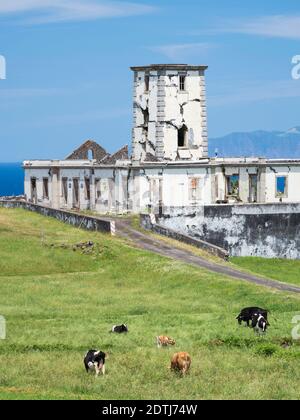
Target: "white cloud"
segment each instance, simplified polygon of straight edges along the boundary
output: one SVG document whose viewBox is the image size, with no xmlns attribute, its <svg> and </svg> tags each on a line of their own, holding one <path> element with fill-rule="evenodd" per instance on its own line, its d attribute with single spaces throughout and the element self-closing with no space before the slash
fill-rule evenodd
<svg viewBox="0 0 300 420">
<path fill-rule="evenodd" d="M 1 14 L 6 13 L 11 13 L 24 12 L 30 10 L 45 8 L 51 6 L 51 3 L 54 4 L 56 3 L 56 0 L 53 0 L 53 2 L 45 0 L 2 0 L 0 4 L 0 12 Z"/>
<path fill-rule="evenodd" d="M 216 29 L 217 32 L 223 32 L 244 34 L 283 38 L 296 40 L 300 39 L 300 16 L 275 15 L 273 16 L 265 16 L 254 19 L 234 21 L 223 21 Z"/>
<path fill-rule="evenodd" d="M 219 95 L 212 95 L 208 97 L 208 102 L 209 106 L 214 106 L 214 107 L 240 104 L 247 103 L 259 102 L 267 100 L 271 100 L 289 98 L 300 98 L 300 82 L 293 80 L 280 80 L 278 81 L 273 81 L 267 82 L 265 81 L 245 84 L 243 87 L 233 86 L 227 86 L 227 91 Z"/>
<path fill-rule="evenodd" d="M 13 17 L 21 18 L 23 23 L 36 24 L 62 22 L 69 21 L 77 21 L 92 20 L 104 18 L 112 18 L 138 15 L 150 13 L 157 9 L 151 6 L 138 4 L 133 2 L 104 0 L 1 0 L 0 5 L 0 16 Z"/>
<path fill-rule="evenodd" d="M 165 45 L 150 47 L 149 49 L 154 52 L 158 53 L 165 56 L 171 60 L 178 60 L 190 57 L 190 56 L 194 56 L 198 54 L 202 54 L 206 53 L 210 49 L 215 47 L 215 45 L 208 43 L 185 43 L 181 44 L 173 44 Z"/>
</svg>

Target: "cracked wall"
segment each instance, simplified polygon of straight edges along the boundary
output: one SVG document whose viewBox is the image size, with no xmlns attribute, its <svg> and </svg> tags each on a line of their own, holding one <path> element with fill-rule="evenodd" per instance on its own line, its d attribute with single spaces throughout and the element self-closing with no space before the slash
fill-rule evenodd
<svg viewBox="0 0 300 420">
<path fill-rule="evenodd" d="M 207 126 L 205 81 L 204 70 L 185 71 L 185 90 L 181 92 L 179 80 L 183 71 L 175 70 L 162 70 L 148 71 L 134 71 L 134 117 L 133 140 L 133 160 L 137 161 L 153 159 L 172 161 L 181 160 L 196 160 L 207 157 L 208 153 L 207 142 Z M 188 129 L 188 139 L 184 148 L 178 148 L 178 132 L 184 125 Z M 145 78 L 149 74 L 149 91 L 145 91 Z"/>
</svg>

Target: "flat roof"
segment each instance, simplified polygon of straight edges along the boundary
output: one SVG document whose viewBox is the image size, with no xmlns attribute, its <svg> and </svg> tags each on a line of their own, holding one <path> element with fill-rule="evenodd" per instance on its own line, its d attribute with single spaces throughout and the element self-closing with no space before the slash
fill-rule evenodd
<svg viewBox="0 0 300 420">
<path fill-rule="evenodd" d="M 281 167 L 286 166 L 300 166 L 300 159 L 287 160 L 283 159 L 273 160 L 258 158 L 250 158 L 246 159 L 242 158 L 220 158 L 218 159 L 204 158 L 200 160 L 193 160 L 189 161 L 185 160 L 171 162 L 167 161 L 149 162 L 151 161 L 139 162 L 133 162 L 129 160 L 118 160 L 116 164 L 101 164 L 101 162 L 84 160 L 43 160 L 23 161 L 23 169 L 48 169 L 57 167 L 66 169 L 81 168 L 87 169 L 108 168 L 128 168 L 132 167 L 137 168 L 152 168 L 193 167 L 220 167 L 224 166 L 233 167 L 268 167 L 277 166 Z"/>
<path fill-rule="evenodd" d="M 130 67 L 132 71 L 144 71 L 169 70 L 177 70 L 194 71 L 205 70 L 209 67 L 205 65 L 198 65 L 178 64 L 150 64 L 152 65 L 144 66 L 138 66 Z"/>
</svg>

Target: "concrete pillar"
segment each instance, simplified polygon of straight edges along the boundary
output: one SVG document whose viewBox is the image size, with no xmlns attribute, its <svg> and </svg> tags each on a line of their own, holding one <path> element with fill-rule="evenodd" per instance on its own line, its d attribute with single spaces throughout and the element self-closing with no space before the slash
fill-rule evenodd
<svg viewBox="0 0 300 420">
<path fill-rule="evenodd" d="M 68 184 L 67 182 L 68 193 L 67 204 L 67 208 L 71 210 L 73 207 L 73 182 L 72 178 L 68 178 Z"/>
<path fill-rule="evenodd" d="M 217 197 L 217 191 L 218 183 L 216 177 L 216 172 L 215 168 L 211 168 L 211 203 L 216 203 Z"/>
<path fill-rule="evenodd" d="M 109 178 L 108 181 L 109 199 L 109 210 L 107 210 L 115 214 L 116 210 L 116 198 L 115 183 L 115 179 L 113 178 Z"/>
<path fill-rule="evenodd" d="M 140 204 L 140 181 L 139 170 L 135 170 L 132 172 L 132 176 L 131 180 L 132 184 L 131 194 L 130 194 L 132 201 L 132 210 L 135 214 L 140 212 L 141 211 Z"/>
<path fill-rule="evenodd" d="M 115 173 L 114 181 L 115 199 L 115 209 L 116 213 L 122 213 L 123 210 L 122 205 L 122 192 L 120 187 L 122 179 L 122 178 L 120 170 L 116 170 Z"/>
<path fill-rule="evenodd" d="M 261 203 L 266 203 L 266 168 L 261 168 L 259 169 L 258 184 L 258 202 Z"/>
<path fill-rule="evenodd" d="M 79 209 L 82 210 L 86 210 L 86 206 L 85 191 L 85 178 L 84 173 L 82 173 L 80 174 L 79 187 L 79 194 L 80 198 Z"/>
<path fill-rule="evenodd" d="M 90 178 L 90 209 L 93 211 L 97 210 L 96 209 L 96 191 L 95 180 L 95 176 L 92 172 L 92 174 Z"/>
<path fill-rule="evenodd" d="M 52 207 L 56 209 L 59 209 L 60 207 L 59 180 L 59 168 L 53 168 L 52 171 Z"/>
<path fill-rule="evenodd" d="M 249 175 L 246 168 L 240 168 L 239 175 L 240 173 L 239 186 L 239 198 L 241 199 L 243 203 L 248 203 L 249 199 Z"/>
</svg>

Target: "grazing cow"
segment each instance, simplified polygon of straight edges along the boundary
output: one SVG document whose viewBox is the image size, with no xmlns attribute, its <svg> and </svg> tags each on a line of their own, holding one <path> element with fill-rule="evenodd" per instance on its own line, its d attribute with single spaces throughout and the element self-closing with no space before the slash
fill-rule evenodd
<svg viewBox="0 0 300 420">
<path fill-rule="evenodd" d="M 189 371 L 191 364 L 191 358 L 189 354 L 185 352 L 175 353 L 171 360 L 171 364 L 170 369 L 175 371 L 179 371 L 182 375 L 184 375 Z"/>
<path fill-rule="evenodd" d="M 104 352 L 95 350 L 89 350 L 85 356 L 84 359 L 84 365 L 87 372 L 91 372 L 95 371 L 96 375 L 96 377 L 99 376 L 99 375 L 101 371 L 104 376 L 105 374 L 105 361 L 106 355 Z"/>
<path fill-rule="evenodd" d="M 266 318 L 261 314 L 257 314 L 253 317 L 252 322 L 252 328 L 260 335 L 265 334 L 267 330 L 267 327 L 270 326 L 270 325 Z"/>
<path fill-rule="evenodd" d="M 128 333 L 129 329 L 128 331 L 128 326 L 125 324 L 121 324 L 123 325 L 116 325 L 112 327 L 111 332 L 120 334 L 124 333 Z"/>
<path fill-rule="evenodd" d="M 238 320 L 239 325 L 242 325 L 242 322 L 245 322 L 248 327 L 250 327 L 250 323 L 255 316 L 260 315 L 262 315 L 268 322 L 268 312 L 270 311 L 261 308 L 255 307 L 250 307 L 248 308 L 244 308 L 236 319 Z"/>
<path fill-rule="evenodd" d="M 163 347 L 174 346 L 176 344 L 175 340 L 169 337 L 165 336 L 160 336 L 156 337 L 156 340 L 158 348 Z"/>
</svg>

